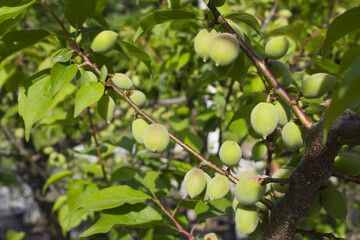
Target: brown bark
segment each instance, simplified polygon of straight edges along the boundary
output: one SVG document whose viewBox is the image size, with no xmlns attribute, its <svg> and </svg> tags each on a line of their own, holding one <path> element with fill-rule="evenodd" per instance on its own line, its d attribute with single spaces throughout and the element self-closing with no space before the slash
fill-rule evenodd
<svg viewBox="0 0 360 240">
<path fill-rule="evenodd" d="M 318 123 L 313 125 L 308 132 L 306 151 L 297 168 L 291 177 L 291 183 L 288 190 L 281 201 L 273 207 L 268 226 L 264 231 L 261 240 L 289 240 L 295 233 L 296 227 L 306 212 L 306 211 L 315 197 L 322 183 L 330 177 L 334 172 L 334 159 L 342 145 L 347 144 L 360 144 L 360 117 L 354 112 L 347 110 L 334 122 L 330 130 L 325 145 L 323 142 L 323 127 L 325 119 L 325 112 Z"/>
</svg>

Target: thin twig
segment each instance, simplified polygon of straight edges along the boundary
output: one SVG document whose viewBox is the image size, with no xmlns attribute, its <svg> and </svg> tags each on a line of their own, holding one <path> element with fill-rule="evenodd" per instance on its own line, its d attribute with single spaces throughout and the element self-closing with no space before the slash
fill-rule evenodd
<svg viewBox="0 0 360 240">
<path fill-rule="evenodd" d="M 208 7 L 210 9 L 214 16 L 217 21 L 222 25 L 225 30 L 234 35 L 237 39 L 239 43 L 240 47 L 248 57 L 259 70 L 266 78 L 268 81 L 276 91 L 279 97 L 283 99 L 291 109 L 302 124 L 306 128 L 304 129 L 309 129 L 313 124 L 301 108 L 297 104 L 293 104 L 293 100 L 286 90 L 282 87 L 266 65 L 264 61 L 260 60 L 247 45 L 234 30 L 220 13 L 212 2 L 213 1 L 209 0 Z"/>
<path fill-rule="evenodd" d="M 277 178 L 265 177 L 263 178 L 259 178 L 259 181 L 260 185 L 264 185 L 263 186 L 269 183 L 280 183 L 282 185 L 286 184 L 290 184 L 291 183 L 290 179 L 286 178 Z"/>
<path fill-rule="evenodd" d="M 20 155 L 24 156 L 28 156 L 28 151 L 18 142 L 10 131 L 5 127 L 1 121 L 0 122 L 0 126 L 5 133 L 5 134 L 9 139 L 12 144 L 19 150 L 20 154 Z"/>
<path fill-rule="evenodd" d="M 346 240 L 342 238 L 338 238 L 336 237 L 331 233 L 321 233 L 317 232 L 314 230 L 308 230 L 296 229 L 296 232 L 301 234 L 304 235 L 310 235 L 320 237 L 322 240 L 324 236 L 325 237 L 332 240 Z"/>
<path fill-rule="evenodd" d="M 279 0 L 275 0 L 271 10 L 270 11 L 269 15 L 267 17 L 264 21 L 264 23 L 261 29 L 261 32 L 264 32 L 269 23 L 274 15 L 279 3 Z"/>
<path fill-rule="evenodd" d="M 335 170 L 334 174 L 333 175 L 333 176 L 343 179 L 348 182 L 353 182 L 359 184 L 360 184 L 360 178 L 358 177 L 353 176 L 346 174 L 340 172 Z"/>
<path fill-rule="evenodd" d="M 157 197 L 154 192 L 152 192 L 153 198 L 152 200 L 156 203 L 167 216 L 173 221 L 177 228 L 173 227 L 172 228 L 184 234 L 191 240 L 195 239 L 194 238 L 194 236 L 186 231 L 174 217 L 171 213 L 169 213 L 161 203 Z"/>
<path fill-rule="evenodd" d="M 108 187 L 110 186 L 105 169 L 104 164 L 104 162 L 101 154 L 100 147 L 96 134 L 96 132 L 93 124 L 92 117 L 90 110 L 90 107 L 88 107 L 87 110 L 88 115 L 90 124 L 91 132 L 94 139 L 96 145 L 96 149 L 99 161 L 99 163 L 101 167 L 103 174 L 105 182 Z"/>
<path fill-rule="evenodd" d="M 308 37 L 304 43 L 302 45 L 293 61 L 291 65 L 290 64 L 290 69 L 293 69 L 302 52 L 307 43 L 313 38 L 318 35 L 318 31 L 315 31 L 312 35 Z"/>
</svg>

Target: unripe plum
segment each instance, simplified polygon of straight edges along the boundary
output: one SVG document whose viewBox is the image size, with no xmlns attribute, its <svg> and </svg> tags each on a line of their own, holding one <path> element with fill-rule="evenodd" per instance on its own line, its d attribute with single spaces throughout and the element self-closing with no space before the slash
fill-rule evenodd
<svg viewBox="0 0 360 240">
<path fill-rule="evenodd" d="M 328 214 L 332 217 L 336 219 L 342 219 L 342 220 L 346 218 L 348 212 L 346 199 L 345 198 L 341 192 L 334 188 L 330 187 L 329 187 L 324 190 L 320 192 L 320 199 L 322 206 Z"/>
<path fill-rule="evenodd" d="M 115 102 L 112 97 L 105 95 L 101 97 L 97 104 L 97 109 L 99 113 L 100 116 L 108 123 L 110 123 L 113 118 L 115 109 Z"/>
<path fill-rule="evenodd" d="M 138 118 L 132 122 L 132 134 L 137 143 L 143 144 L 144 143 L 143 138 L 145 128 L 149 125 L 146 121 L 141 118 Z"/>
<path fill-rule="evenodd" d="M 309 99 L 318 98 L 322 96 L 328 92 L 334 85 L 336 81 L 336 77 L 326 73 L 318 73 L 312 75 L 305 79 L 302 85 L 300 90 L 304 97 Z"/>
<path fill-rule="evenodd" d="M 279 83 L 283 88 L 287 88 L 291 84 L 292 76 L 291 78 L 291 73 L 288 67 L 283 63 L 279 61 L 273 60 L 269 62 L 271 66 L 269 68 L 270 71 L 277 80 Z"/>
<path fill-rule="evenodd" d="M 340 172 L 343 173 L 355 176 L 360 175 L 360 155 L 348 152 L 341 152 L 343 153 L 339 153 L 337 157 L 335 159 L 334 166 L 335 164 L 335 169 Z"/>
<path fill-rule="evenodd" d="M 205 188 L 206 186 L 206 176 L 202 169 L 196 168 L 194 168 L 192 169 L 186 173 L 184 180 L 185 189 L 190 196 L 192 198 L 193 198 L 201 194 Z"/>
<path fill-rule="evenodd" d="M 161 152 L 165 150 L 169 143 L 169 135 L 168 131 L 163 125 L 159 124 L 151 124 L 145 128 L 143 135 L 143 141 L 145 146 L 149 151 L 156 152 Z"/>
<path fill-rule="evenodd" d="M 284 102 L 282 99 L 278 99 L 280 100 L 276 101 L 274 105 L 278 115 L 278 123 L 280 126 L 284 126 L 285 124 L 289 122 L 292 116 L 292 113 L 290 109 Z"/>
<path fill-rule="evenodd" d="M 246 205 L 250 205 L 254 204 L 262 198 L 266 190 L 266 186 L 264 186 L 260 185 L 259 180 L 260 176 L 250 176 L 244 178 L 237 183 L 235 189 L 235 197 L 236 197 L 240 204 Z"/>
<path fill-rule="evenodd" d="M 230 183 L 227 177 L 223 175 L 218 175 L 213 178 L 210 181 L 207 187 L 207 192 L 210 198 L 210 200 L 215 200 L 223 198 L 229 191 L 230 189 Z"/>
<path fill-rule="evenodd" d="M 217 35 L 217 34 L 216 30 L 212 29 L 201 29 L 195 38 L 194 44 L 195 50 L 198 56 L 199 56 L 203 59 L 204 63 L 209 57 L 209 47 L 211 39 Z"/>
<path fill-rule="evenodd" d="M 130 100 L 136 104 L 139 108 L 143 108 L 146 104 L 146 97 L 144 93 L 138 90 L 132 90 L 130 93 Z"/>
<path fill-rule="evenodd" d="M 204 240 L 221 240 L 221 239 L 217 234 L 213 233 L 209 233 L 204 236 Z"/>
<path fill-rule="evenodd" d="M 315 198 L 308 209 L 304 216 L 306 217 L 304 218 L 312 218 L 318 215 L 322 207 L 320 199 L 320 195 L 318 194 L 317 193 Z"/>
<path fill-rule="evenodd" d="M 234 176 L 239 180 L 239 181 L 244 178 L 250 176 L 256 176 L 256 174 L 251 172 L 245 171 L 246 172 L 241 172 Z"/>
<path fill-rule="evenodd" d="M 126 75 L 122 73 L 115 73 L 112 79 L 113 84 L 118 88 L 124 90 L 129 90 L 133 87 L 133 83 L 130 78 Z"/>
<path fill-rule="evenodd" d="M 279 169 L 273 174 L 272 178 L 282 178 L 286 179 L 290 178 L 290 177 L 295 170 L 295 169 L 296 168 L 288 166 L 290 167 L 283 167 Z M 280 183 L 271 183 L 272 187 L 277 191 L 281 193 L 285 193 L 288 189 L 288 184 L 281 185 Z"/>
<path fill-rule="evenodd" d="M 286 36 L 282 36 L 273 38 L 266 44 L 265 49 L 265 54 L 267 58 L 276 60 L 282 58 L 286 53 L 288 51 L 289 43 L 288 38 L 287 40 Z"/>
<path fill-rule="evenodd" d="M 235 215 L 235 221 L 237 229 L 238 229 L 241 234 L 249 234 L 255 231 L 259 221 L 259 215 L 256 206 L 252 205 L 248 205 L 246 206 L 242 205 L 238 205 Z"/>
<path fill-rule="evenodd" d="M 114 47 L 118 39 L 118 33 L 108 30 L 107 30 L 100 32 L 93 40 L 91 46 L 92 51 L 99 54 L 104 54 L 112 50 Z"/>
<path fill-rule="evenodd" d="M 228 23 L 239 36 L 242 40 L 245 40 L 244 34 L 240 27 L 234 22 L 231 20 L 227 20 Z"/>
<path fill-rule="evenodd" d="M 274 131 L 278 123 L 278 119 L 276 110 L 274 106 L 270 103 L 265 103 L 261 102 L 256 105 L 252 111 L 250 116 L 251 124 L 255 132 L 263 137 L 264 139 Z"/>
<path fill-rule="evenodd" d="M 295 151 L 301 148 L 305 143 L 305 133 L 302 127 L 298 125 L 293 122 L 288 122 L 283 128 L 281 132 L 282 139 L 287 149 L 291 151 Z"/>
<path fill-rule="evenodd" d="M 210 199 L 209 192 L 208 194 L 209 182 L 211 181 L 211 177 L 205 172 L 204 173 L 206 177 L 206 188 L 203 192 L 202 195 L 201 195 L 204 201 L 209 201 Z"/>
<path fill-rule="evenodd" d="M 259 141 L 253 146 L 252 151 L 252 159 L 255 161 L 263 160 L 266 156 L 268 151 L 267 145 L 264 143 Z"/>
<path fill-rule="evenodd" d="M 219 157 L 223 164 L 229 167 L 231 167 L 237 165 L 241 159 L 242 155 L 242 151 L 240 147 L 236 142 L 230 140 L 226 140 L 221 146 L 219 152 Z"/>
<path fill-rule="evenodd" d="M 209 52 L 210 58 L 214 61 L 216 66 L 224 66 L 229 65 L 234 62 L 240 52 L 240 49 L 239 44 L 235 36 L 229 33 L 221 33 L 212 38 L 210 42 L 209 48 Z"/>
</svg>

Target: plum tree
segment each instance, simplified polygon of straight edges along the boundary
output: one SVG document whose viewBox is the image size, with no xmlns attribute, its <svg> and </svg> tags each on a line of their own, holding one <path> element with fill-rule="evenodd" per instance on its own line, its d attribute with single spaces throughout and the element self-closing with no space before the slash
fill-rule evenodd
<svg viewBox="0 0 360 240">
<path fill-rule="evenodd" d="M 203 192 L 206 187 L 206 176 L 202 169 L 194 168 L 192 169 L 186 173 L 184 180 L 184 185 L 187 192 L 190 196 L 192 198 L 193 198 L 199 195 Z"/>
<path fill-rule="evenodd" d="M 219 155 L 220 159 L 225 166 L 231 167 L 237 165 L 241 159 L 242 153 L 240 146 L 234 141 L 228 140 L 221 145 L 219 152 Z"/>
<path fill-rule="evenodd" d="M 240 233 L 245 234 L 249 234 L 255 231 L 256 228 L 259 222 L 259 215 L 257 209 L 254 205 L 241 205 L 241 204 L 237 206 L 237 207 L 235 215 L 235 220 L 236 226 Z"/>
<path fill-rule="evenodd" d="M 151 124 L 145 128 L 143 134 L 143 140 L 145 147 L 149 150 L 153 152 L 161 152 L 165 150 L 169 143 L 169 135 L 168 131 L 163 125 L 159 124 Z"/>
<path fill-rule="evenodd" d="M 360 175 L 360 155 L 354 154 L 356 153 L 346 152 L 342 152 L 337 155 L 334 162 L 335 168 L 338 171 L 347 174 L 355 176 Z"/>
<path fill-rule="evenodd" d="M 215 200 L 223 198 L 229 191 L 230 189 L 230 183 L 228 179 L 228 178 L 223 175 L 218 175 L 213 178 L 210 181 L 207 186 L 207 194 L 209 195 L 210 199 L 211 200 Z"/>
<path fill-rule="evenodd" d="M 137 143 L 143 144 L 144 143 L 143 139 L 144 131 L 149 124 L 143 119 L 141 118 L 136 118 L 132 123 L 132 134 Z"/>
<path fill-rule="evenodd" d="M 220 78 L 221 78 L 228 75 L 231 70 L 233 66 L 233 64 L 231 64 L 224 66 L 216 66 L 216 65 L 212 60 L 211 65 L 212 69 L 216 75 Z"/>
<path fill-rule="evenodd" d="M 239 44 L 235 36 L 229 33 L 221 33 L 212 38 L 210 42 L 209 49 L 209 54 L 212 61 L 214 61 L 215 65 L 218 66 L 224 66 L 229 65 L 234 62 L 240 52 L 240 49 Z"/>
<path fill-rule="evenodd" d="M 264 186 L 260 185 L 259 180 L 260 176 L 249 176 L 242 179 L 236 184 L 235 189 L 235 196 L 239 203 L 243 205 L 250 205 L 254 204 L 262 198 L 265 193 L 266 189 L 266 186 Z"/>
<path fill-rule="evenodd" d="M 333 87 L 336 82 L 336 77 L 326 73 L 317 73 L 312 75 L 305 79 L 301 86 L 301 92 L 303 96 L 309 99 L 318 98 L 324 95 L 325 94 Z"/>
<path fill-rule="evenodd" d="M 250 120 L 251 120 L 251 124 L 256 133 L 260 135 L 264 138 L 265 138 L 272 133 L 275 129 L 278 123 L 278 118 L 276 110 L 274 106 L 270 103 L 258 103 L 254 108 L 251 113 Z"/>
<path fill-rule="evenodd" d="M 332 217 L 336 219 L 345 219 L 348 213 L 347 202 L 342 193 L 336 189 L 331 187 L 327 187 L 324 191 L 320 191 L 320 199 L 322 206 L 328 214 Z"/>
<path fill-rule="evenodd" d="M 133 83 L 129 77 L 122 73 L 115 73 L 113 77 L 112 76 L 112 81 L 116 87 L 117 87 L 123 90 L 129 90 L 133 87 Z"/>
<path fill-rule="evenodd" d="M 289 45 L 289 42 L 286 36 L 278 36 L 280 37 L 276 37 L 269 40 L 265 46 L 265 54 L 267 58 L 276 60 L 281 58 L 287 53 Z"/>
<path fill-rule="evenodd" d="M 110 30 L 106 30 L 101 32 L 93 39 L 91 46 L 91 50 L 96 53 L 100 54 L 104 54 L 112 50 L 117 42 L 118 38 L 118 33 L 115 32 Z"/>
<path fill-rule="evenodd" d="M 299 149 L 304 146 L 305 142 L 305 133 L 301 126 L 298 125 L 293 122 L 288 122 L 283 128 L 281 132 L 282 139 L 286 147 L 287 148 L 291 151 L 295 151 Z"/>
<path fill-rule="evenodd" d="M 200 32 L 196 35 L 194 43 L 195 50 L 198 56 L 202 58 L 204 62 L 209 58 L 209 46 L 211 39 L 217 35 L 217 34 L 216 30 L 207 28 L 199 31 Z"/>
</svg>

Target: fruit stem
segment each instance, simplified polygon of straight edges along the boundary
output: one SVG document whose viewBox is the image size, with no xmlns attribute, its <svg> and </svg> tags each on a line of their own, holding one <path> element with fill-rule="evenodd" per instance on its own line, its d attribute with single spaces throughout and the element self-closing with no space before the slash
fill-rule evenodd
<svg viewBox="0 0 360 240">
<path fill-rule="evenodd" d="M 211 0 L 210 0 L 207 6 L 221 25 L 230 33 L 234 35 L 237 39 L 239 43 L 241 48 L 253 63 L 258 69 L 266 78 L 276 91 L 280 98 L 284 100 L 294 113 L 306 129 L 309 129 L 312 125 L 312 123 L 302 109 L 297 105 L 292 104 L 293 100 L 289 94 L 283 89 L 277 80 L 272 74 L 266 65 L 264 61 L 260 60 L 240 37 L 232 28 L 227 22 L 214 5 Z"/>
</svg>

